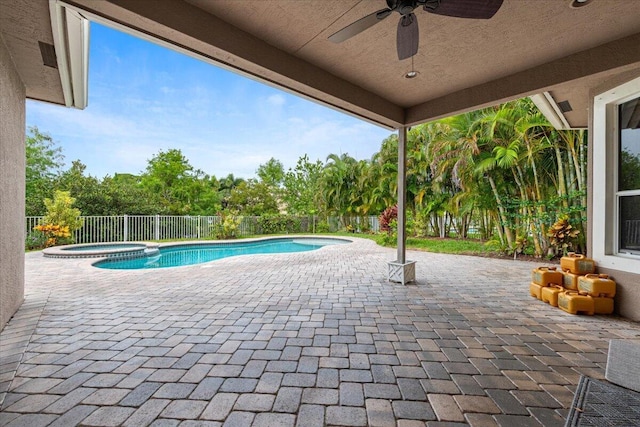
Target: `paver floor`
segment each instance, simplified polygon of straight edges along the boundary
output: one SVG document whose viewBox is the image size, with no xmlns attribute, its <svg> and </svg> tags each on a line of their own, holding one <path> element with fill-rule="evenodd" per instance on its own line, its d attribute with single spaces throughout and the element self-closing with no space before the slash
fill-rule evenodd
<svg viewBox="0 0 640 427">
<path fill-rule="evenodd" d="M 406 286 L 386 282 L 387 262 L 394 259 L 395 251 L 358 238 L 352 244 L 332 246 L 305 253 L 234 257 L 196 266 L 143 271 L 118 271 L 93 268 L 90 260 L 49 259 L 36 252 L 26 255 L 26 302 L 0 335 L 0 425 L 13 426 L 303 426 L 494 426 L 562 425 L 581 374 L 603 379 L 609 339 L 640 337 L 640 324 L 609 316 L 570 316 L 527 295 L 532 263 L 409 251 L 409 258 L 417 260 L 417 284 Z"/>
</svg>

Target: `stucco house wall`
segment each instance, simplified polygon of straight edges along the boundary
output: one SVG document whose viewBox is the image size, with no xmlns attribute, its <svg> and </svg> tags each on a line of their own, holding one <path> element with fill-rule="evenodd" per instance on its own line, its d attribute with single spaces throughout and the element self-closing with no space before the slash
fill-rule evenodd
<svg viewBox="0 0 640 427">
<path fill-rule="evenodd" d="M 4 42 L 0 36 L 0 255 L 0 315 L 0 331 L 2 329 L 24 300 L 24 245 L 25 173 L 25 89 Z"/>
</svg>

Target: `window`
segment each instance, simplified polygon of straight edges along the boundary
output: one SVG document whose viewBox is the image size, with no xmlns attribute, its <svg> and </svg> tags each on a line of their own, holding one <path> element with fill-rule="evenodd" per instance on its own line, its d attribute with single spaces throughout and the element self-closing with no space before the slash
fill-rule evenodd
<svg viewBox="0 0 640 427">
<path fill-rule="evenodd" d="M 623 253 L 640 254 L 640 97 L 618 105 L 618 186 L 616 195 L 618 212 L 618 252 Z"/>
<path fill-rule="evenodd" d="M 632 80 L 594 96 L 592 131 L 590 140 L 592 144 L 591 186 L 589 231 L 591 236 L 590 255 L 601 268 L 640 274 L 640 75 Z"/>
</svg>

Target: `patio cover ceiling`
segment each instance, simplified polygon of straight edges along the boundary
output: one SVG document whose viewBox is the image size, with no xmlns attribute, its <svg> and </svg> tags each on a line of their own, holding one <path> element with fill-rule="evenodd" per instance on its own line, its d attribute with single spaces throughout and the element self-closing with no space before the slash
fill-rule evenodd
<svg viewBox="0 0 640 427">
<path fill-rule="evenodd" d="M 389 128 L 411 125 L 537 93 L 548 92 L 556 102 L 569 101 L 573 111 L 563 113 L 571 127 L 587 127 L 590 88 L 621 72 L 640 73 L 640 0 L 593 0 L 579 8 L 570 7 L 572 0 L 507 0 L 491 20 L 472 20 L 440 16 L 416 10 L 420 28 L 420 47 L 412 66 L 420 73 L 415 79 L 405 79 L 404 74 L 411 69 L 411 60 L 399 61 L 396 54 L 396 31 L 399 15 L 395 13 L 385 20 L 339 45 L 327 40 L 330 35 L 359 18 L 387 6 L 384 0 L 159 0 L 149 1 L 111 0 L 65 0 L 63 4 L 79 9 L 86 18 L 108 20 L 202 58 Z M 46 14 L 33 13 L 23 19 L 46 20 Z M 48 21 L 34 28 L 51 28 Z M 37 9 L 43 7 L 30 1 L 30 7 Z M 24 81 L 36 85 L 35 77 Z M 25 3 L 20 0 L 6 0 L 10 3 Z M 5 42 L 8 36 L 2 22 Z"/>
</svg>

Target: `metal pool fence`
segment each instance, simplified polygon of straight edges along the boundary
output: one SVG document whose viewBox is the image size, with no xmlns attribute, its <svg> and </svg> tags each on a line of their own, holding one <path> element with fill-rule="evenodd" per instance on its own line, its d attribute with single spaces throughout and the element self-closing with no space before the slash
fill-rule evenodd
<svg viewBox="0 0 640 427">
<path fill-rule="evenodd" d="M 214 231 L 215 225 L 220 224 L 223 219 L 219 216 L 184 216 L 152 215 L 148 216 L 136 215 L 121 215 L 117 216 L 82 216 L 83 226 L 73 234 L 76 243 L 83 243 L 162 240 L 187 239 L 202 239 L 211 237 Z M 342 228 L 338 217 L 323 218 L 316 216 L 289 216 L 293 225 L 286 232 L 299 233 L 334 232 Z M 265 234 L 258 216 L 248 216 L 243 218 L 238 230 L 238 237 Z M 359 217 L 350 218 L 350 222 L 356 230 L 360 230 L 362 221 L 368 222 L 368 227 L 363 227 L 375 232 L 379 230 L 378 218 L 373 216 L 363 218 Z M 26 220 L 26 235 L 33 231 L 34 227 L 40 223 L 42 216 L 28 216 Z"/>
</svg>

